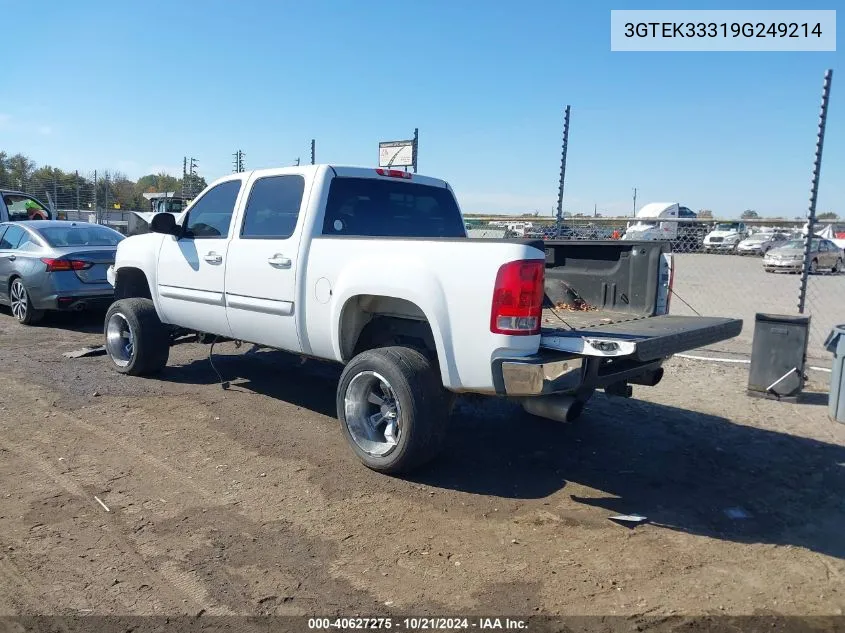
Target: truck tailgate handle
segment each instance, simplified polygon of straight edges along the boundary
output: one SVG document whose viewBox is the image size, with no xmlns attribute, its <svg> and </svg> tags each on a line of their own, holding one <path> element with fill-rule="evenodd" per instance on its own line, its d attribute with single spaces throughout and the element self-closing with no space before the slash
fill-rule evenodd
<svg viewBox="0 0 845 633">
<path fill-rule="evenodd" d="M 275 254 L 267 260 L 270 265 L 274 267 L 281 268 L 291 268 L 291 259 L 285 257 L 280 253 Z"/>
</svg>

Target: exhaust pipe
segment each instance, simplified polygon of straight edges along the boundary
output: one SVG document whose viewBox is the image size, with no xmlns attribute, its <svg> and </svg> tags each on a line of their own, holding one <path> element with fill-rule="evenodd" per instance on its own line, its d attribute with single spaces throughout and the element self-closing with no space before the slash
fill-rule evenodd
<svg viewBox="0 0 845 633">
<path fill-rule="evenodd" d="M 75 303 L 72 308 L 73 310 L 78 312 L 84 310 L 86 306 L 85 302 L 81 301 L 76 303 Z"/>
<path fill-rule="evenodd" d="M 628 379 L 628 383 L 647 386 L 656 386 L 662 379 L 664 374 L 664 370 L 662 367 L 655 370 L 646 372 L 635 377 Z"/>
<path fill-rule="evenodd" d="M 533 415 L 561 422 L 571 422 L 579 416 L 583 409 L 584 403 L 571 396 L 563 395 L 548 395 L 544 396 L 529 397 L 522 399 L 522 405 L 525 411 Z"/>
</svg>

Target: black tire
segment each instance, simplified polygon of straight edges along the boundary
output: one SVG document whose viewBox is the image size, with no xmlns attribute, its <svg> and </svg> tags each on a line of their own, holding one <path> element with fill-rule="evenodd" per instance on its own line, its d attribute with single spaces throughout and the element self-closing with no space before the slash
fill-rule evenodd
<svg viewBox="0 0 845 633">
<path fill-rule="evenodd" d="M 159 372 L 166 366 L 169 355 L 170 343 L 169 329 L 160 321 L 152 301 L 144 298 L 130 298 L 120 300 L 112 304 L 106 313 L 104 331 L 106 351 L 118 372 L 135 376 L 151 375 Z M 132 337 L 117 336 L 118 330 L 124 323 Z M 129 340 L 129 346 L 122 342 Z"/>
<path fill-rule="evenodd" d="M 375 471 L 392 474 L 406 473 L 433 459 L 442 447 L 447 430 L 449 414 L 454 397 L 444 388 L 435 362 L 416 350 L 408 347 L 392 346 L 364 351 L 353 358 L 343 370 L 338 386 L 336 400 L 337 410 L 343 433 L 353 450 L 364 465 Z M 384 455 L 373 454 L 362 448 L 350 427 L 354 420 L 347 420 L 346 401 L 347 395 L 354 402 L 354 390 L 349 390 L 354 380 L 359 381 L 371 374 L 376 374 L 385 379 L 393 393 L 399 411 L 397 421 L 399 431 L 397 443 Z M 364 408 L 369 405 L 359 402 L 353 406 Z"/>
<path fill-rule="evenodd" d="M 44 317 L 44 310 L 39 310 L 35 309 L 28 291 L 23 281 L 20 277 L 14 277 L 9 285 L 9 292 L 8 296 L 10 308 L 15 319 L 22 325 L 35 325 Z"/>
<path fill-rule="evenodd" d="M 842 258 L 838 258 L 836 261 L 835 265 L 832 267 L 831 271 L 833 274 L 837 274 L 841 272 L 843 266 L 843 262 Z"/>
</svg>

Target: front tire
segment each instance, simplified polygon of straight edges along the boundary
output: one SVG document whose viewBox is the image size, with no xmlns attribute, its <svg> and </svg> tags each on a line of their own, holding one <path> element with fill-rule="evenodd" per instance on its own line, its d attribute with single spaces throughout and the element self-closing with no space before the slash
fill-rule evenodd
<svg viewBox="0 0 845 633">
<path fill-rule="evenodd" d="M 29 294 L 21 278 L 15 278 L 10 285 L 9 290 L 9 302 L 12 313 L 18 322 L 24 325 L 34 325 L 42 319 L 44 314 L 44 310 L 36 310 L 33 305 Z"/>
<path fill-rule="evenodd" d="M 835 264 L 831 270 L 832 274 L 837 274 L 841 271 L 843 266 L 843 262 L 842 258 L 838 258 Z"/>
<path fill-rule="evenodd" d="M 364 351 L 353 358 L 345 368 L 339 381 L 336 400 L 338 415 L 344 435 L 361 462 L 370 469 L 383 473 L 396 474 L 407 472 L 433 459 L 439 451 L 445 438 L 451 400 L 449 393 L 443 386 L 435 363 L 418 351 L 407 347 L 393 346 Z"/>
<path fill-rule="evenodd" d="M 104 330 L 106 351 L 118 372 L 134 376 L 151 375 L 159 372 L 165 367 L 169 356 L 170 338 L 166 326 L 162 324 L 150 299 L 140 298 L 121 299 L 112 304 L 106 314 Z"/>
</svg>

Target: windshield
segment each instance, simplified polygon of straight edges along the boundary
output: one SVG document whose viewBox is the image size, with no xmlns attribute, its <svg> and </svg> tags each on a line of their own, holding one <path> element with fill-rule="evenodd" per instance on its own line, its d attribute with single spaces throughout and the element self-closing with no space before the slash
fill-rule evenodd
<svg viewBox="0 0 845 633">
<path fill-rule="evenodd" d="M 640 230 L 644 230 L 652 228 L 657 228 L 657 223 L 647 222 L 638 222 L 630 227 L 631 229 Z"/>
<path fill-rule="evenodd" d="M 804 239 L 798 239 L 796 240 L 791 240 L 783 244 L 780 248 L 789 249 L 804 249 Z M 819 240 L 813 240 L 811 248 L 813 250 L 818 250 L 819 244 Z"/>
<path fill-rule="evenodd" d="M 715 230 L 720 231 L 731 231 L 736 230 L 740 227 L 738 223 L 720 223 L 716 225 Z"/>
<path fill-rule="evenodd" d="M 53 247 L 82 246 L 115 246 L 125 237 L 120 233 L 106 227 L 94 225 L 72 225 L 60 226 L 39 227 L 37 232 Z"/>
</svg>

